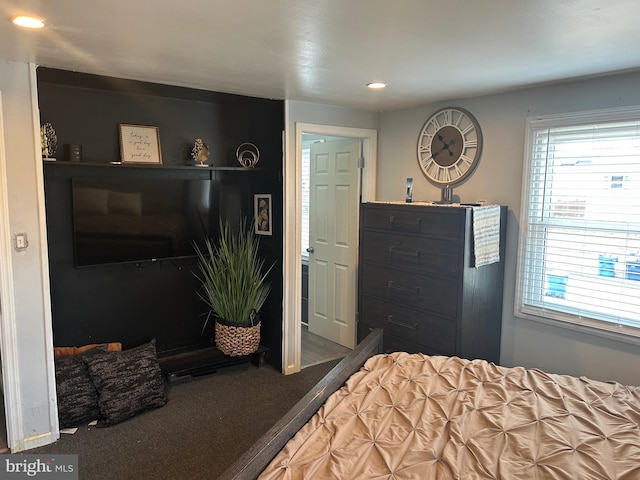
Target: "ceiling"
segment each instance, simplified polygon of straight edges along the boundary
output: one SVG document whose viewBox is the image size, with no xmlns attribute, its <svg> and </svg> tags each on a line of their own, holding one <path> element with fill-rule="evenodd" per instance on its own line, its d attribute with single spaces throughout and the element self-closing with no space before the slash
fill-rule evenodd
<svg viewBox="0 0 640 480">
<path fill-rule="evenodd" d="M 640 69 L 640 2 L 636 0 L 214 0 L 115 0 L 92 2 L 85 0 L 0 0 L 4 23 L 0 29 L 0 59 L 26 61 L 49 67 L 268 98 L 298 100 L 376 111 L 395 110 L 432 102 L 511 90 L 523 87 L 614 72 Z M 23 13 L 40 16 L 48 23 L 44 30 L 28 31 L 12 25 L 8 19 Z M 372 80 L 389 83 L 384 91 L 370 91 L 363 86 Z"/>
</svg>

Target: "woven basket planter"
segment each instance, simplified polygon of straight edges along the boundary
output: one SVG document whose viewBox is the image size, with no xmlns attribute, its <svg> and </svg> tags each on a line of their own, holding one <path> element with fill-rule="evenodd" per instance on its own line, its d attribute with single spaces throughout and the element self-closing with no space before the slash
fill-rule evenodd
<svg viewBox="0 0 640 480">
<path fill-rule="evenodd" d="M 243 356 L 251 354 L 258 350 L 260 339 L 260 322 L 253 326 L 240 326 L 219 320 L 215 322 L 215 342 L 217 349 L 227 356 Z"/>
</svg>

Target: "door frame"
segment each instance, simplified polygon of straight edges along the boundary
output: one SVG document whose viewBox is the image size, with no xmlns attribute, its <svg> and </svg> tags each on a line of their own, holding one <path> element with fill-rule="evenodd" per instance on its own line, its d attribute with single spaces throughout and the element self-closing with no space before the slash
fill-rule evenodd
<svg viewBox="0 0 640 480">
<path fill-rule="evenodd" d="M 284 219 L 293 219 L 284 223 L 283 263 L 283 309 L 282 368 L 284 374 L 292 374 L 300 371 L 301 357 L 301 318 L 302 274 L 301 233 L 300 228 L 302 212 L 301 205 L 301 190 L 302 176 L 300 166 L 302 162 L 302 133 L 362 139 L 362 155 L 365 160 L 361 178 L 361 202 L 375 200 L 376 175 L 377 130 L 358 128 L 295 122 L 295 155 L 285 155 L 285 172 L 284 193 L 285 202 Z"/>
<path fill-rule="evenodd" d="M 2 105 L 2 93 L 0 90 L 0 310 L 0 348 L 2 371 L 2 387 L 0 394 L 4 394 L 4 403 L 7 440 L 8 447 L 12 450 L 16 451 L 22 450 L 21 443 L 24 437 L 22 413 L 22 402 L 20 390 L 20 373 L 18 367 L 18 341 L 16 329 L 16 312 L 12 273 L 13 269 L 9 218 L 6 158 L 5 154 L 4 123 Z"/>
</svg>

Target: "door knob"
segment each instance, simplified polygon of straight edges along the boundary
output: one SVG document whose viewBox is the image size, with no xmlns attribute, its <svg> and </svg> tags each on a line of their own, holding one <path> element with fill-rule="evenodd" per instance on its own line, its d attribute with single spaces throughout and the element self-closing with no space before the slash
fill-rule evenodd
<svg viewBox="0 0 640 480">
<path fill-rule="evenodd" d="M 314 252 L 314 247 L 308 247 L 306 250 L 307 252 L 312 253 Z"/>
</svg>

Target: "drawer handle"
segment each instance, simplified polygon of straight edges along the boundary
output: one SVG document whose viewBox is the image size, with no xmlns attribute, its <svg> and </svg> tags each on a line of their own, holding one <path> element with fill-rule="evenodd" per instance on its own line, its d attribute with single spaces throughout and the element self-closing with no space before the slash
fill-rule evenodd
<svg viewBox="0 0 640 480">
<path fill-rule="evenodd" d="M 393 246 L 389 246 L 389 251 L 390 253 L 395 254 L 414 257 L 419 257 L 420 255 L 420 250 L 407 250 Z"/>
<path fill-rule="evenodd" d="M 388 284 L 388 288 L 397 290 L 406 293 L 412 294 L 418 296 L 420 291 L 419 287 L 413 287 L 413 288 L 400 285 L 396 285 L 394 281 L 389 281 Z"/>
<path fill-rule="evenodd" d="M 394 319 L 393 315 L 388 315 L 387 320 L 388 323 L 412 330 L 417 330 L 418 324 L 419 323 L 410 324 L 400 321 Z"/>
<path fill-rule="evenodd" d="M 421 218 L 417 218 L 414 222 L 410 222 L 402 221 L 397 220 L 395 216 L 390 216 L 389 219 L 389 223 L 393 225 L 399 226 L 410 227 L 415 227 L 419 228 L 421 224 Z"/>
</svg>

